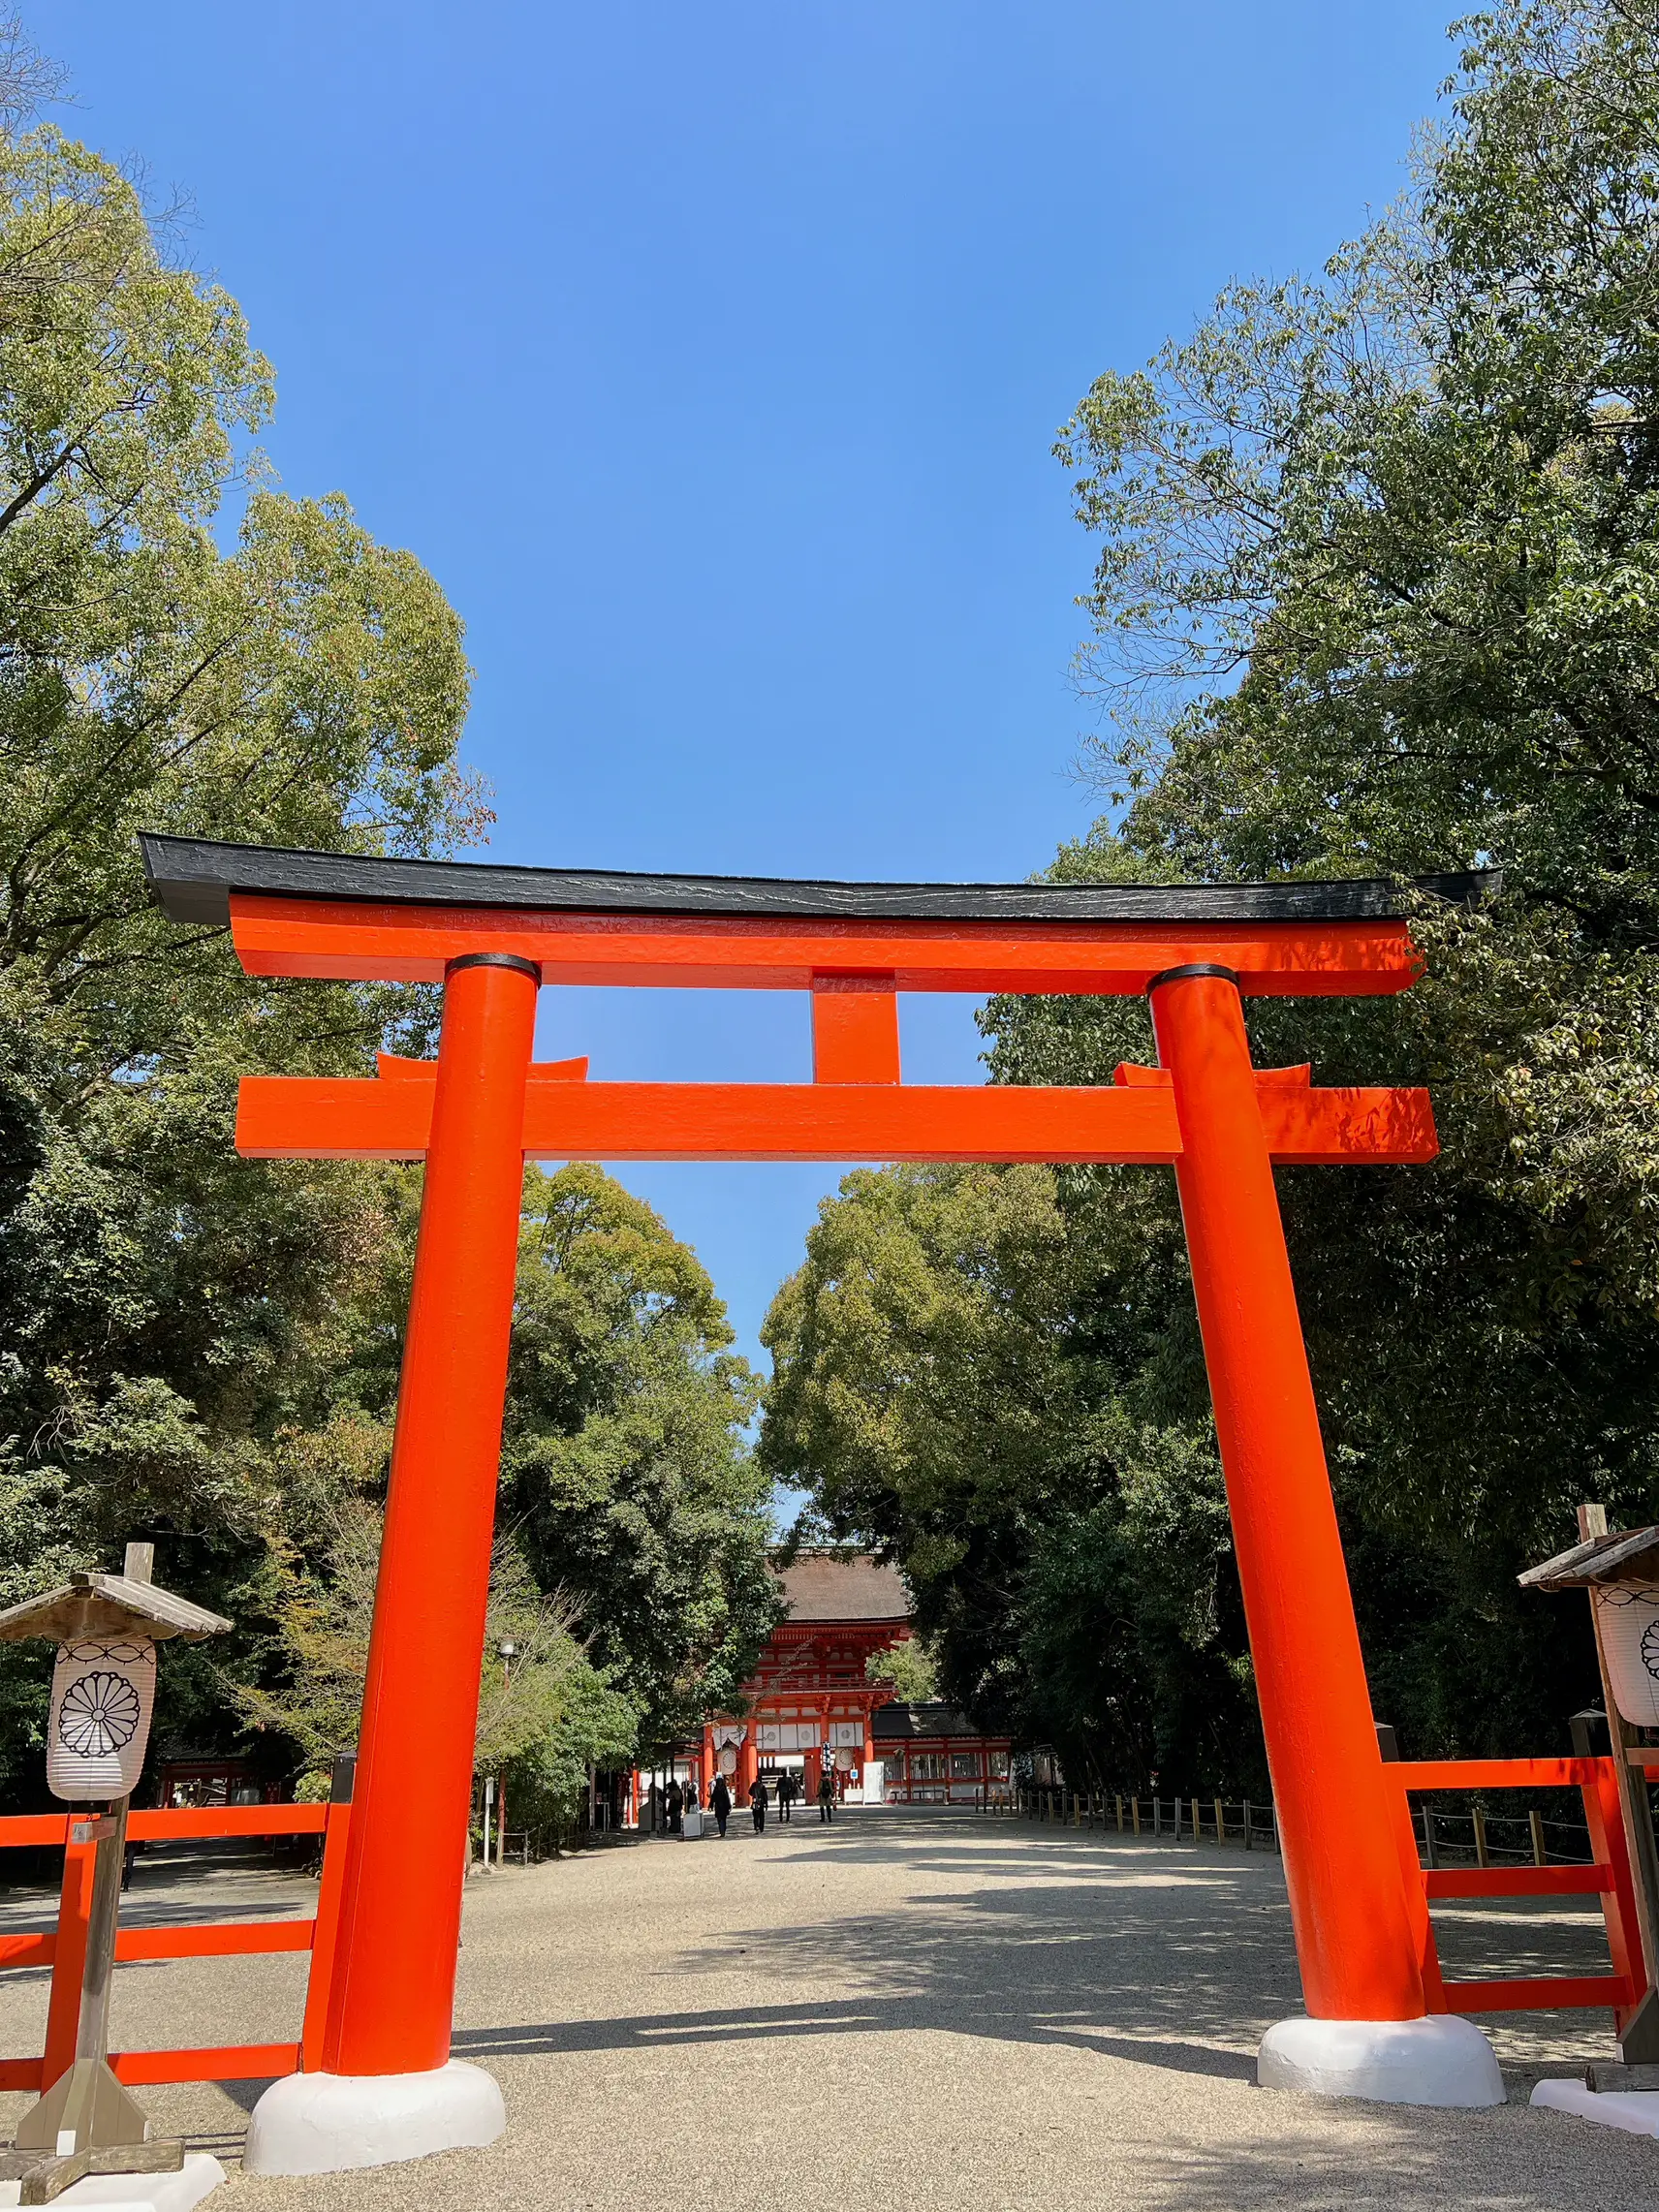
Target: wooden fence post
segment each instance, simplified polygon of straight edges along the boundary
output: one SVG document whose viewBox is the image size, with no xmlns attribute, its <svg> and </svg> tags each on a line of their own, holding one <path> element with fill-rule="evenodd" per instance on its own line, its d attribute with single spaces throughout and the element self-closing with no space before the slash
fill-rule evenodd
<svg viewBox="0 0 1659 2212">
<path fill-rule="evenodd" d="M 75 1840 L 87 1834 L 93 1825 L 92 1817 L 82 1814 L 69 1817 L 40 2088 L 44 2094 L 70 2068 L 75 2059 L 90 1916 L 96 1842 Z"/>
<path fill-rule="evenodd" d="M 339 1756 L 333 1761 L 300 2046 L 300 2071 L 308 2072 L 322 2071 L 323 2047 L 335 1957 L 345 1862 L 345 1849 L 350 1823 L 356 1762 L 356 1754 Z"/>
</svg>

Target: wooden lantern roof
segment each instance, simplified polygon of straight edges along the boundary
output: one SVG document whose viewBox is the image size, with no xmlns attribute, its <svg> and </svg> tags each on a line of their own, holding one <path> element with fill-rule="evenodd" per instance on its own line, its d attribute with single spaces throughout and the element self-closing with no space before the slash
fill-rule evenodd
<svg viewBox="0 0 1659 2212">
<path fill-rule="evenodd" d="M 157 1640 L 174 1637 L 195 1641 L 232 1631 L 233 1621 L 155 1585 L 117 1574 L 77 1571 L 62 1587 L 0 1611 L 0 1642 L 37 1637 L 70 1642 L 137 1633 Z"/>
<path fill-rule="evenodd" d="M 1659 1579 L 1659 1525 L 1632 1531 L 1616 1531 L 1594 1535 L 1518 1576 L 1520 1587 L 1550 1591 L 1593 1586 L 1620 1581 Z"/>
</svg>

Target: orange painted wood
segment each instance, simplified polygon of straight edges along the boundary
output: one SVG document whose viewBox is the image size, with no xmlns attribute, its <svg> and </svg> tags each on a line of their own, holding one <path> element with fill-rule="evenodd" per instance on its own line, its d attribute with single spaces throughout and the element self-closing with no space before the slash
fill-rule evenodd
<svg viewBox="0 0 1659 2212">
<path fill-rule="evenodd" d="M 11 1969 L 50 1965 L 55 1955 L 56 1946 L 56 1932 L 44 1932 L 0 1935 L 0 1968 Z"/>
<path fill-rule="evenodd" d="M 1602 1894 L 1612 1888 L 1612 1871 L 1605 1865 L 1530 1866 L 1497 1868 L 1422 1869 L 1423 1884 L 1426 1897 Z"/>
<path fill-rule="evenodd" d="M 78 2033 L 96 1851 L 95 1843 L 66 1844 L 41 2077 L 42 2086 L 49 2088 L 72 2064 Z"/>
<path fill-rule="evenodd" d="M 1178 1147 L 1172 1101 L 1162 1094 L 1097 1087 L 1074 1089 L 842 1083 L 799 1085 L 740 1084 L 531 1083 L 524 1097 L 523 1151 L 535 1158 L 811 1160 L 878 1159 L 1168 1163 Z M 246 1077 L 238 1093 L 237 1147 L 244 1157 L 421 1157 L 426 1148 L 434 1085 L 357 1079 Z"/>
<path fill-rule="evenodd" d="M 352 1807 L 349 1803 L 329 1803 L 301 2037 L 302 2067 L 305 2072 L 320 2072 L 336 1957 L 346 1848 Z"/>
<path fill-rule="evenodd" d="M 1258 1079 L 1258 1102 L 1269 1153 L 1275 1166 L 1327 1165 L 1368 1161 L 1377 1164 L 1424 1164 L 1436 1158 L 1439 1150 L 1428 1091 L 1420 1089 L 1346 1088 L 1295 1088 L 1264 1076 Z"/>
<path fill-rule="evenodd" d="M 1500 2011 L 1605 2007 L 1618 2011 L 1631 2002 L 1631 1986 L 1626 1977 L 1615 1975 L 1595 1977 L 1520 1978 L 1481 1981 L 1454 1981 L 1445 1983 L 1446 2009 L 1453 2013 L 1469 2014 Z"/>
<path fill-rule="evenodd" d="M 129 1840 L 149 1841 L 181 1838 L 303 1834 L 324 1833 L 328 1807 L 320 1803 L 154 1809 L 130 1813 L 128 1827 Z"/>
<path fill-rule="evenodd" d="M 812 1000 L 814 1076 L 815 1083 L 897 1084 L 901 1079 L 897 1002 L 889 979 L 820 978 L 814 981 Z"/>
<path fill-rule="evenodd" d="M 1645 1959 L 1616 1765 L 1612 1758 L 1594 1761 L 1595 1773 L 1581 1791 L 1594 1859 L 1607 1866 L 1611 1879 L 1602 1902 L 1610 1958 L 1614 1975 L 1624 1978 L 1632 1994 L 1626 2002 L 1632 2008 L 1650 1984 L 1650 1963 Z M 1622 2030 L 1622 2012 L 1617 2021 Z"/>
<path fill-rule="evenodd" d="M 356 980 L 443 981 L 448 961 L 481 951 L 504 951 L 538 963 L 548 983 L 809 990 L 815 978 L 861 971 L 891 976 L 895 990 L 1140 995 L 1155 973 L 1183 964 L 1214 961 L 1236 971 L 1246 991 L 1257 995 L 1376 995 L 1409 988 L 1422 964 L 1401 920 L 1287 923 L 992 922 L 591 915 L 298 899 L 232 892 L 229 899 L 234 942 L 247 973 Z"/>
<path fill-rule="evenodd" d="M 314 1922 L 310 1919 L 187 1924 L 168 1927 L 125 1928 L 117 1931 L 115 1953 L 117 1962 L 192 1957 L 222 1956 L 308 1951 L 312 1948 Z"/>
<path fill-rule="evenodd" d="M 1458 1789 L 1507 1789 L 1580 1786 L 1594 1782 L 1603 1767 L 1611 1766 L 1611 1761 L 1597 1759 L 1541 1758 L 1537 1759 L 1410 1761 L 1390 1762 L 1386 1770 L 1389 1780 L 1409 1791 L 1443 1791 Z"/>
<path fill-rule="evenodd" d="M 1385 1779 L 1266 1135 L 1239 992 L 1226 976 L 1172 976 L 1149 994 L 1160 1065 L 1170 1071 L 1182 1145 L 1175 1171 L 1283 1854 L 1283 1865 L 1306 2010 L 1315 2018 L 1383 2021 L 1421 2018 L 1425 2010 L 1423 1893 L 1403 1868 L 1397 1794 Z M 1162 1092 L 1125 1087 L 1115 1097 L 1154 1102 Z"/>
<path fill-rule="evenodd" d="M 1167 1164 L 1180 1156 L 1174 1099 L 1167 1086 L 931 1086 L 831 1080 L 809 1085 L 601 1083 L 543 1080 L 534 1069 L 525 1093 L 523 1150 L 532 1157 L 619 1160 L 881 1160 Z M 429 1139 L 435 1081 L 409 1076 L 387 1082 L 363 1078 L 243 1077 L 238 1091 L 237 1149 L 251 1158 L 421 1158 Z M 1274 1164 L 1419 1162 L 1434 1158 L 1438 1146 L 1425 1091 L 1312 1090 L 1264 1084 L 1258 1093 L 1264 1133 Z"/>
<path fill-rule="evenodd" d="M 29 1847 L 62 1847 L 67 1843 L 69 1814 L 0 1817 L 0 1849 Z"/>
<path fill-rule="evenodd" d="M 18 2092 L 38 2092 L 41 2087 L 42 2060 L 38 2058 L 0 2059 L 0 2091 Z"/>
<path fill-rule="evenodd" d="M 298 2072 L 299 2046 L 295 2041 L 240 2046 L 223 2046 L 172 2050 L 111 2053 L 110 2063 L 118 2079 L 130 2086 L 181 2082 L 274 2078 Z"/>
<path fill-rule="evenodd" d="M 516 964 L 455 966 L 448 978 L 355 1780 L 340 1904 L 338 1970 L 332 1973 L 323 2055 L 326 2071 L 351 2075 L 422 2072 L 449 2058 L 485 1626 L 518 1242 L 526 1093 L 537 1004 L 535 975 Z M 588 1085 L 547 1082 L 539 1090 L 581 1100 Z"/>
</svg>

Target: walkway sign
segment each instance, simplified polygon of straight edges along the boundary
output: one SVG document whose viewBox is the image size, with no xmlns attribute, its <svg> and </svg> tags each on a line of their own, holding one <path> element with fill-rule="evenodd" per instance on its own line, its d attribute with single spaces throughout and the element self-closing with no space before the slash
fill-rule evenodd
<svg viewBox="0 0 1659 2212">
<path fill-rule="evenodd" d="M 445 1009 L 436 1062 L 383 1059 L 373 1079 L 244 1078 L 236 1141 L 246 1157 L 424 1159 L 425 1175 L 325 2066 L 346 2075 L 439 2069 L 448 2051 L 476 1710 L 524 1158 L 1119 1162 L 1173 1166 L 1180 1195 L 1275 1796 L 1306 2006 L 1316 2019 L 1400 2023 L 1424 2015 L 1426 1912 L 1399 1792 L 1386 1789 L 1272 1177 L 1275 1164 L 1424 1163 L 1437 1150 L 1425 1091 L 1314 1087 L 1307 1069 L 1256 1070 L 1242 1017 L 1245 998 L 1391 994 L 1409 988 L 1421 967 L 1393 887 L 1376 882 L 1246 886 L 869 885 L 597 874 L 317 855 L 145 836 L 144 860 L 157 898 L 177 922 L 227 926 L 250 975 L 441 982 Z M 815 1062 L 810 1085 L 590 1082 L 585 1060 L 532 1060 L 538 990 L 562 983 L 797 991 L 809 999 Z M 1122 1068 L 1106 1087 L 918 1086 L 901 1081 L 897 998 L 926 992 L 1148 995 L 1160 1064 Z M 1478 877 L 1427 886 L 1452 898 L 1476 894 Z"/>
</svg>

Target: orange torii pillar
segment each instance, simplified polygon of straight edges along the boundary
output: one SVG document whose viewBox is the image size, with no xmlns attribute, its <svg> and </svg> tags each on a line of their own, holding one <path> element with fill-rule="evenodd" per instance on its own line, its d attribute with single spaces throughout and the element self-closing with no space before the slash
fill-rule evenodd
<svg viewBox="0 0 1659 2212">
<path fill-rule="evenodd" d="M 1403 1800 L 1385 1781 L 1236 974 L 1218 964 L 1190 964 L 1154 977 L 1148 989 L 1161 1063 L 1171 1075 L 1183 1144 L 1175 1168 L 1264 1728 L 1307 2016 L 1269 2028 L 1258 2059 L 1264 2085 L 1344 2092 L 1382 2100 L 1491 2105 L 1505 2095 L 1490 2044 L 1465 2019 L 1425 2015 L 1425 1974 L 1437 1980 L 1422 1891 L 1401 1867 L 1416 1868 L 1415 1838 L 1402 1839 Z"/>
<path fill-rule="evenodd" d="M 1307 1071 L 1252 1068 L 1239 995 L 1388 993 L 1409 987 L 1419 965 L 1392 886 L 1174 887 L 836 886 L 582 876 L 465 864 L 360 860 L 146 837 L 145 862 L 163 904 L 181 922 L 227 922 L 251 973 L 444 983 L 445 1013 L 436 1065 L 384 1059 L 376 1079 L 243 1078 L 236 1141 L 245 1156 L 425 1159 L 426 1173 L 324 2072 L 274 2084 L 257 2107 L 247 2156 L 253 2170 L 326 2170 L 492 2138 L 505 2122 L 494 2083 L 448 2052 L 523 1158 L 1134 1162 L 1174 1166 L 1180 1192 L 1280 1825 L 1307 2015 L 1268 2031 L 1261 2078 L 1330 2093 L 1440 2104 L 1502 2101 L 1492 2050 L 1471 2022 L 1445 2014 L 1404 1804 L 1384 1780 L 1273 1184 L 1274 1165 L 1430 1160 L 1437 1149 L 1425 1092 L 1312 1087 Z M 802 990 L 814 1012 L 814 1080 L 807 1084 L 591 1084 L 584 1062 L 530 1062 L 539 982 Z M 1163 1066 L 1120 1069 L 1110 1087 L 927 1087 L 900 1081 L 895 996 L 904 991 L 1148 993 Z"/>
</svg>

